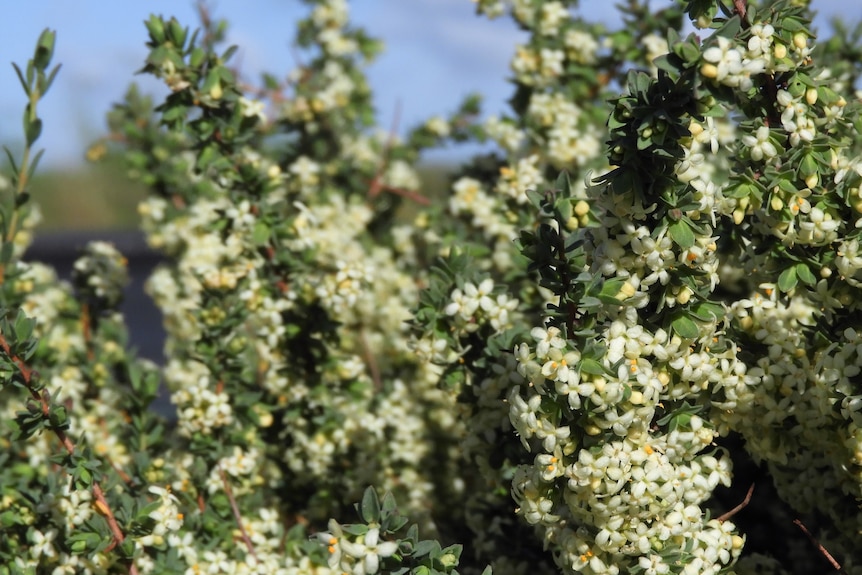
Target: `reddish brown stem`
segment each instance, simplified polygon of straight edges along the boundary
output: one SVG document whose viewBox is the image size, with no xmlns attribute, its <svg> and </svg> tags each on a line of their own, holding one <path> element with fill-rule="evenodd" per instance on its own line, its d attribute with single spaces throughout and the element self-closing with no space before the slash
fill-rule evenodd
<svg viewBox="0 0 862 575">
<path fill-rule="evenodd" d="M 798 526 L 809 539 L 817 548 L 819 552 L 820 552 L 837 572 L 845 573 L 841 565 L 828 551 L 809 531 L 802 522 L 801 520 L 796 519 L 792 522 Z"/>
<path fill-rule="evenodd" d="M 39 403 L 43 416 L 48 419 L 50 415 L 50 394 L 45 388 L 40 392 L 33 387 L 32 382 L 34 371 L 20 358 L 12 354 L 10 346 L 4 335 L 0 333 L 0 347 L 18 368 L 26 387 L 32 398 Z M 94 480 L 91 489 L 97 508 L 105 517 L 114 540 L 109 549 L 120 544 L 126 539 L 105 497 L 99 482 Z M 75 445 L 62 429 L 52 426 L 51 429 L 69 455 L 75 455 Z M 130 566 L 130 574 L 135 575 L 139 572 L 133 562 Z"/>
<path fill-rule="evenodd" d="M 381 161 L 377 171 L 372 180 L 369 188 L 368 195 L 373 200 L 384 187 L 382 183 L 382 177 L 388 165 L 390 151 L 394 144 L 400 119 L 401 107 L 398 101 L 393 116 L 393 120 L 387 140 L 381 155 Z"/>
<path fill-rule="evenodd" d="M 755 485 L 753 483 L 749 488 L 746 495 L 741 503 L 740 503 L 732 509 L 717 518 L 721 523 L 729 519 L 748 505 L 752 496 Z"/>
<path fill-rule="evenodd" d="M 219 465 L 218 471 L 231 507 L 235 520 L 239 528 L 241 535 L 241 537 L 249 552 L 253 556 L 258 559 L 254 548 L 252 542 L 245 529 L 240 512 L 226 476 L 222 468 Z"/>
<path fill-rule="evenodd" d="M 737 13 L 742 21 L 744 21 L 747 13 L 747 4 L 746 0 L 734 0 L 734 6 Z"/>
</svg>

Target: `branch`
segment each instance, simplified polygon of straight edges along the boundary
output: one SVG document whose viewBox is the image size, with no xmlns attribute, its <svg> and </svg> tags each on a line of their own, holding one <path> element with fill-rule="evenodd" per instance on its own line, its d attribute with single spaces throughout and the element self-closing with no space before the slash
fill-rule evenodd
<svg viewBox="0 0 862 575">
<path fill-rule="evenodd" d="M 255 550 L 242 522 L 242 518 L 225 473 L 219 464 L 217 464 L 219 474 L 221 479 L 235 519 L 240 531 L 242 539 L 251 555 L 258 559 Z"/>
<path fill-rule="evenodd" d="M 746 16 L 747 12 L 747 0 L 734 0 L 734 6 L 735 10 L 740 17 L 741 21 L 745 21 Z"/>
<path fill-rule="evenodd" d="M 809 539 L 832 566 L 837 571 L 841 573 L 846 573 L 841 565 L 826 549 L 808 530 L 804 525 L 801 520 L 796 519 L 792 522 L 798 526 Z"/>
<path fill-rule="evenodd" d="M 389 156 L 391 149 L 394 145 L 398 127 L 400 121 L 401 109 L 400 102 L 397 102 L 395 111 L 391 128 L 385 145 L 381 155 L 381 162 L 376 173 L 372 179 L 367 195 L 372 200 L 378 196 L 382 190 L 399 195 L 422 205 L 430 205 L 430 200 L 424 197 L 418 192 L 390 187 L 383 184 L 382 179 L 389 162 Z"/>
<path fill-rule="evenodd" d="M 31 368 L 20 358 L 12 354 L 10 346 L 4 335 L 0 333 L 0 347 L 18 368 L 24 381 L 26 387 L 32 398 L 40 404 L 43 416 L 50 421 L 50 394 L 46 388 L 40 392 L 33 388 L 32 380 L 35 371 Z M 125 537 L 105 497 L 99 481 L 94 478 L 91 489 L 92 493 L 96 501 L 95 505 L 97 509 L 106 519 L 114 540 L 108 550 L 112 549 L 124 541 Z M 63 430 L 52 425 L 50 428 L 59 440 L 63 447 L 69 455 L 74 455 L 76 446 Z M 130 575 L 137 575 L 138 571 L 133 561 L 130 566 Z"/>
<path fill-rule="evenodd" d="M 752 496 L 755 484 L 752 484 L 749 488 L 746 495 L 741 503 L 740 503 L 732 509 L 717 518 L 721 522 L 723 522 L 730 518 L 740 511 L 749 504 L 750 500 Z"/>
</svg>

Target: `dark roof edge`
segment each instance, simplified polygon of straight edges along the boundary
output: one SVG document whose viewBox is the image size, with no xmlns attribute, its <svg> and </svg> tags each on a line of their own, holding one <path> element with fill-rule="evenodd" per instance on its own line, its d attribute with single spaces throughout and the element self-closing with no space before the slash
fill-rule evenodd
<svg viewBox="0 0 862 575">
<path fill-rule="evenodd" d="M 25 260 L 37 260 L 44 259 L 48 256 L 68 255 L 74 258 L 90 241 L 104 241 L 112 244 L 126 257 L 142 256 L 157 257 L 163 254 L 149 247 L 146 242 L 144 233 L 140 231 L 75 231 L 44 233 L 36 232 L 33 242 L 26 251 Z"/>
</svg>

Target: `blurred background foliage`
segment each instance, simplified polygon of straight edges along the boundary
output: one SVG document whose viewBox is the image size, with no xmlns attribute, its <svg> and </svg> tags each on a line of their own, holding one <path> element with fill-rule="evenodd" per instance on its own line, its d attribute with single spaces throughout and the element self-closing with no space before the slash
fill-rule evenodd
<svg viewBox="0 0 862 575">
<path fill-rule="evenodd" d="M 39 170 L 32 184 L 32 194 L 41 211 L 43 218 L 37 230 L 43 232 L 102 230 L 136 230 L 138 225 L 137 203 L 145 197 L 145 187 L 127 178 L 121 157 L 109 155 L 96 162 L 73 168 Z M 418 169 L 423 184 L 424 196 L 431 198 L 441 198 L 448 181 L 448 174 L 456 168 L 452 165 L 442 164 L 425 164 Z"/>
</svg>

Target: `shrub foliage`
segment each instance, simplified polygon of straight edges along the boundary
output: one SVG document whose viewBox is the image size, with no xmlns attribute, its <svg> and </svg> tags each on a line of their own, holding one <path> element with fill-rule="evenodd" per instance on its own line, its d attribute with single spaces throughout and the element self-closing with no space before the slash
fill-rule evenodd
<svg viewBox="0 0 862 575">
<path fill-rule="evenodd" d="M 527 35 L 512 57 L 509 112 L 482 119 L 479 96 L 470 96 L 448 117 L 434 117 L 400 136 L 379 126 L 364 70 L 383 46 L 349 21 L 346 0 L 307 0 L 309 15 L 297 25 L 298 68 L 251 85 L 240 81 L 223 42 L 226 26 L 203 11 L 200 31 L 156 15 L 146 21 L 149 53 L 141 71 L 161 79 L 170 91 L 159 104 L 132 87 L 107 116 L 111 133 L 89 155 L 122 154 L 129 176 L 150 190 L 139 211 L 148 243 L 166 256 L 147 284 L 169 331 L 163 367 L 135 357 L 119 307 L 127 279 L 125 258 L 107 243 L 91 243 L 76 262 L 71 283 L 59 282 L 53 269 L 21 259 L 38 216 L 26 190 L 42 154 L 34 152 L 42 124 L 36 108 L 54 80 L 54 32 L 44 32 L 27 67 L 14 69 L 28 98 L 23 124 L 26 145 L 21 157 L 11 154 L 0 214 L 0 447 L 0 573 L 356 574 L 563 573 L 608 574 L 862 572 L 862 313 L 862 143 L 858 93 L 862 28 L 816 40 L 807 1 L 690 0 L 654 7 L 641 0 L 623 2 L 619 30 L 592 22 L 574 0 L 474 0 L 479 15 L 512 17 Z M 489 141 L 496 150 L 458 167 L 444 193 L 425 191 L 416 168 L 424 149 L 466 141 Z M 750 549 L 734 520 L 748 501 L 766 497 L 769 508 L 750 533 L 791 512 L 809 539 L 791 549 L 779 537 Z M 776 489 L 750 492 L 733 467 L 757 464 Z M 162 385 L 170 392 L 171 414 L 151 409 Z"/>
</svg>

